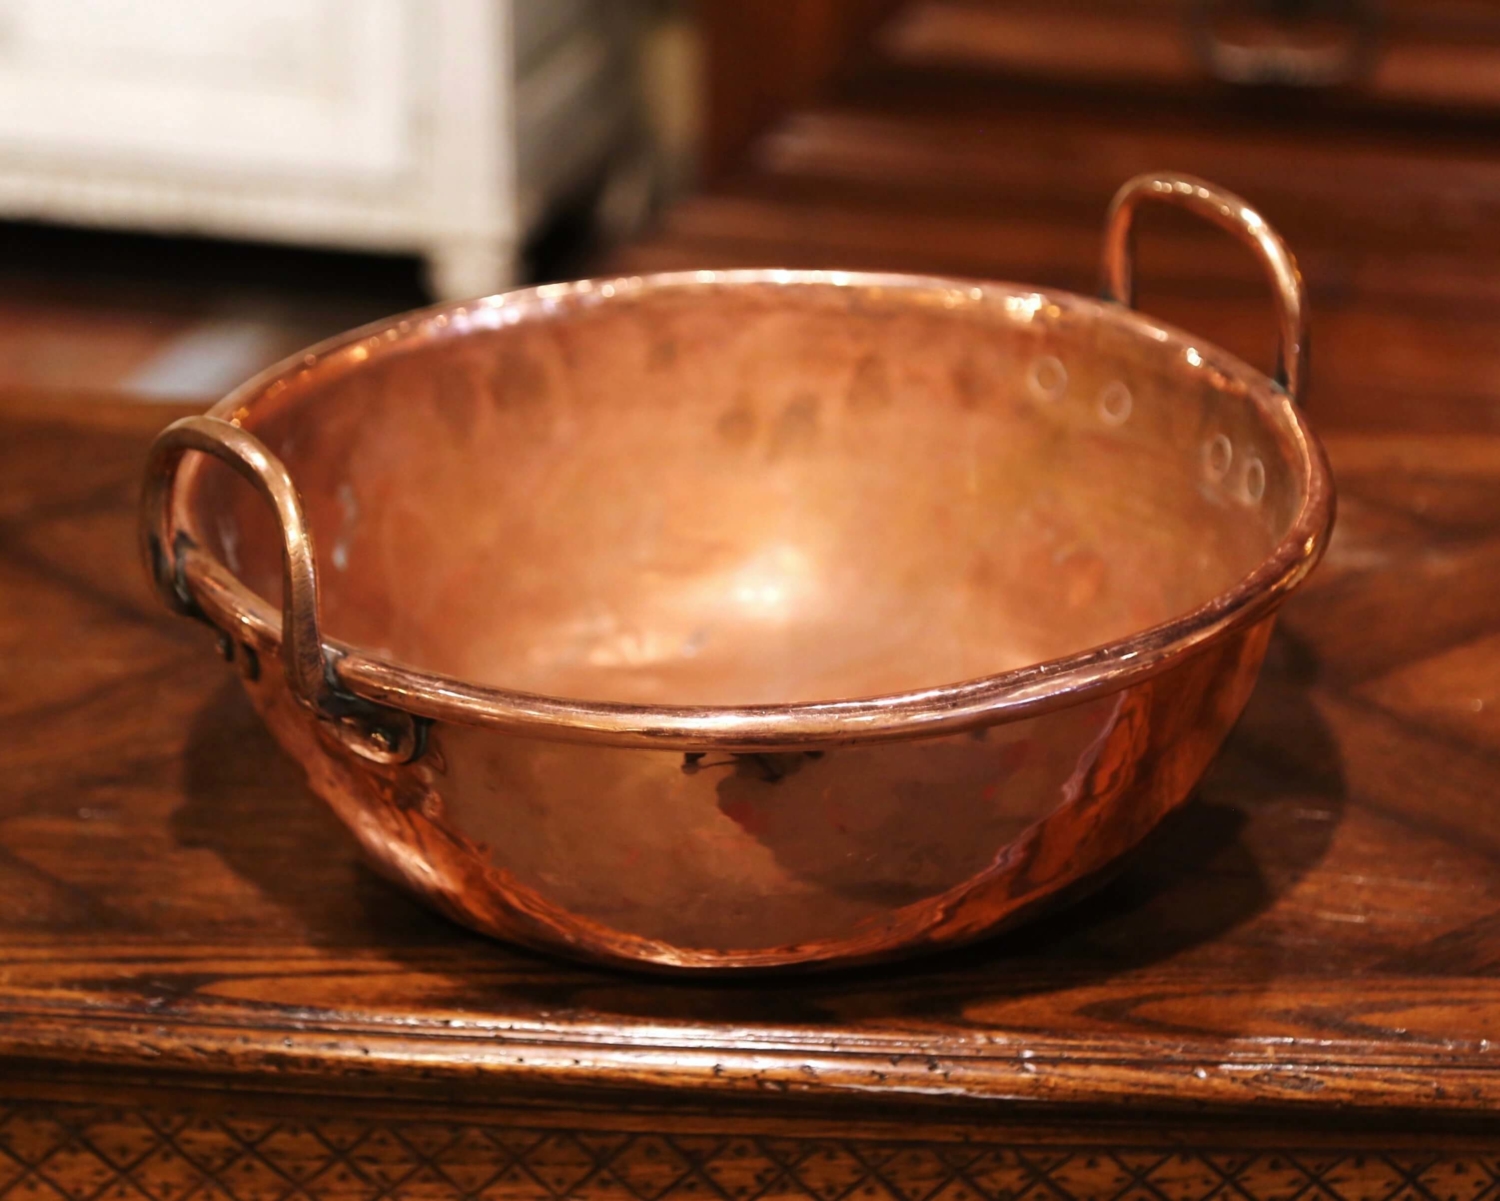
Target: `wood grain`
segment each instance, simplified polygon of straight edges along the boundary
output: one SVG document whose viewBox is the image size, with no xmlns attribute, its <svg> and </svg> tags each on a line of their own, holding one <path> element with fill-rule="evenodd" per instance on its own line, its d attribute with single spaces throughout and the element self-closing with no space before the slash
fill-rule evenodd
<svg viewBox="0 0 1500 1201">
<path fill-rule="evenodd" d="M 1452 1135 L 1441 1150 L 1414 1148 L 1398 1135 L 1378 1153 L 1310 1136 L 1290 1147 L 1226 1143 L 1187 1150 L 1168 1132 L 1115 1131 L 1102 1142 L 1097 1131 L 1032 1131 L 1016 1139 L 994 1129 L 940 1139 L 843 1130 L 812 1138 L 737 1129 L 727 1121 L 669 1135 L 618 1122 L 579 1130 L 512 1115 L 512 1120 L 443 1120 L 382 1116 L 363 1121 L 262 1111 L 115 1110 L 74 1105 L 34 1104 L 0 1108 L 0 1198 L 146 1197 L 158 1201 L 216 1197 L 244 1201 L 277 1201 L 281 1198 L 500 1197 L 540 1201 L 787 1198 L 976 1201 L 1171 1198 L 1175 1201 L 1268 1197 L 1452 1199 L 1490 1196 L 1500 1185 L 1500 1158 Z"/>
<path fill-rule="evenodd" d="M 134 473 L 161 410 L 0 403 L 0 475 L 13 490 L 0 531 L 0 642 L 7 658 L 0 699 L 12 735 L 0 753 L 0 1050 L 9 1092 L 64 1078 L 103 1090 L 130 1082 L 471 1103 L 508 1098 L 605 1109 L 624 1103 L 712 1112 L 860 1114 L 899 1105 L 917 1121 L 950 1122 L 954 1113 L 1195 1111 L 1314 1123 L 1385 1114 L 1409 1129 L 1455 1119 L 1488 1126 L 1500 1098 L 1500 993 L 1492 979 L 1500 958 L 1500 818 L 1493 805 L 1499 708 L 1474 709 L 1456 726 L 1445 661 L 1498 632 L 1492 609 L 1452 600 L 1454 619 L 1431 622 L 1434 592 L 1411 582 L 1433 576 L 1449 598 L 1485 595 L 1500 551 L 1500 441 L 1452 440 L 1348 434 L 1329 443 L 1344 492 L 1343 522 L 1324 571 L 1287 612 L 1258 694 L 1200 795 L 1093 899 L 995 943 L 900 970 L 753 982 L 656 982 L 554 963 L 461 933 L 372 877 L 261 729 L 207 636 L 157 613 L 132 559 Z"/>
<path fill-rule="evenodd" d="M 674 207 L 655 234 L 617 254 L 623 269 L 782 263 L 950 271 L 1091 290 L 1102 199 L 1125 173 L 1164 166 L 1222 172 L 1292 231 L 1314 290 L 1315 408 L 1339 481 L 1341 521 L 1326 564 L 1286 610 L 1255 698 L 1197 796 L 1090 898 L 989 944 L 895 969 L 803 978 L 660 981 L 564 965 L 465 934 L 374 878 L 257 722 L 208 634 L 159 612 L 135 563 L 132 508 L 146 442 L 177 411 L 17 394 L 0 403 L 0 1198 L 517 1197 L 939 1199 L 1492 1197 L 1500 1194 L 1500 623 L 1493 597 L 1500 570 L 1499 184 L 1487 125 L 1384 128 L 1343 112 L 1295 121 L 1273 112 L 1178 112 L 1050 84 L 1028 102 L 1012 80 L 944 72 L 877 55 L 782 121 L 711 192 Z M 1255 267 L 1204 232 L 1163 220 L 1147 226 L 1141 249 L 1145 307 L 1259 362 L 1269 360 L 1272 320 Z"/>
</svg>

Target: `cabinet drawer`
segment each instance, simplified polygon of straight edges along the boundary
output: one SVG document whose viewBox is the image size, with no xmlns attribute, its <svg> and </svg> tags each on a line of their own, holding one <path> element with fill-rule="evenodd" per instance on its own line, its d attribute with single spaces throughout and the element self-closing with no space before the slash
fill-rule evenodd
<svg viewBox="0 0 1500 1201">
<path fill-rule="evenodd" d="M 1273 18 L 1254 0 L 928 0 L 907 7 L 882 33 L 879 45 L 888 56 L 913 65 L 970 67 L 1059 82 L 1200 89 L 1207 84 L 1283 83 L 1310 91 L 1330 92 L 1351 103 L 1500 111 L 1500 5 L 1474 0 L 1323 0 L 1277 6 L 1295 15 Z"/>
</svg>

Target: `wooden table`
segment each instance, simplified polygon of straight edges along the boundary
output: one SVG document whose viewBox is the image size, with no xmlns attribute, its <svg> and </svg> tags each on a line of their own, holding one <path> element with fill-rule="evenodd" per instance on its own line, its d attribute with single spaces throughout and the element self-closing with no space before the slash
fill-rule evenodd
<svg viewBox="0 0 1500 1201">
<path fill-rule="evenodd" d="M 0 403 L 0 1199 L 446 1197 L 929 1199 L 1135 1197 L 1494 1197 L 1500 1186 L 1500 608 L 1500 438 L 1339 434 L 1329 440 L 1342 491 L 1340 532 L 1314 583 L 1287 608 L 1259 692 L 1199 796 L 1156 834 L 1113 885 L 1071 910 L 995 942 L 896 970 L 761 981 L 648 980 L 572 966 L 484 941 L 428 913 L 361 868 L 347 839 L 263 732 L 205 631 L 160 612 L 135 561 L 132 511 L 144 447 L 173 410 L 11 396 Z"/>
</svg>

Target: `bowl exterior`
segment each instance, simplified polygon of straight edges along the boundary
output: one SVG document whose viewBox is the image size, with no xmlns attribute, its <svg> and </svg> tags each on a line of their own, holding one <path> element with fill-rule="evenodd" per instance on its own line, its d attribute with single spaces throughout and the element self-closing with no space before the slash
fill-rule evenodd
<svg viewBox="0 0 1500 1201">
<path fill-rule="evenodd" d="M 896 958 L 978 939 L 1100 873 L 1188 796 L 1253 691 L 1274 617 L 1217 637 L 1119 692 L 1073 700 L 1041 714 L 953 733 L 874 744 L 817 744 L 773 753 L 671 750 L 558 741 L 491 728 L 437 721 L 425 730 L 425 752 L 408 765 L 380 764 L 353 753 L 288 690 L 274 641 L 252 649 L 257 670 L 244 673 L 247 691 L 277 740 L 303 767 L 313 788 L 350 830 L 374 867 L 453 919 L 489 935 L 588 960 L 663 969 L 823 967 Z"/>
<path fill-rule="evenodd" d="M 497 937 L 600 962 L 665 969 L 767 969 L 869 962 L 972 941 L 1095 880 L 1187 797 L 1250 696 L 1278 606 L 1318 563 L 1333 525 L 1334 490 L 1326 459 L 1298 407 L 1307 364 L 1305 289 L 1285 245 L 1245 202 L 1191 177 L 1139 176 L 1119 192 L 1106 225 L 1104 301 L 1007 284 L 840 272 L 703 272 L 550 285 L 396 318 L 335 339 L 261 373 L 207 414 L 173 423 L 152 447 L 141 511 L 141 553 L 164 604 L 215 627 L 271 730 L 380 870 L 459 922 Z M 555 615 L 578 595 L 619 597 L 643 579 L 640 612 L 656 612 L 664 595 L 737 599 L 760 616 L 792 609 L 779 579 L 832 560 L 846 568 L 798 639 L 774 647 L 753 631 L 731 665 L 698 656 L 700 621 L 680 622 L 695 687 L 610 688 L 551 666 L 635 661 L 546 651 Z M 1177 204 L 1230 230 L 1258 254 L 1274 285 L 1280 339 L 1275 377 L 1132 311 L 1131 214 L 1147 198 Z M 708 544 L 756 552 L 803 515 L 766 505 L 772 494 L 844 516 L 799 557 L 735 558 L 697 592 L 676 587 L 702 566 L 699 512 L 716 496 L 730 535 L 746 515 L 776 518 Z M 447 523 L 498 477 L 520 483 L 494 510 L 548 517 L 532 524 Z M 1128 551 L 1113 558 L 1121 593 L 1099 600 L 1104 559 L 1074 554 L 1081 528 Z M 476 581 L 473 563 L 524 564 L 554 591 L 506 593 L 512 573 Z M 563 457 L 609 503 L 570 513 Z M 528 612 L 539 621 L 479 650 L 472 632 Z M 982 554 L 944 557 L 959 527 L 995 535 Z M 632 394 L 666 399 L 695 419 L 663 422 L 663 409 L 617 403 Z M 252 485 L 253 510 L 219 489 L 226 467 Z M 765 662 L 814 667 L 809 680 L 760 679 Z M 411 497 L 440 518 L 433 539 L 414 536 Z M 622 526 L 618 500 L 648 493 L 658 506 Z M 383 559 L 346 540 L 358 516 L 375 534 Z M 755 388 L 775 398 L 769 426 L 739 400 Z M 770 431 L 736 476 L 727 465 L 758 428 Z M 314 551 L 312 525 L 333 530 L 326 563 Z M 843 416 L 818 430 L 822 393 Z M 479 530 L 474 546 L 455 545 L 448 529 Z M 378 434 L 350 470 L 359 430 Z M 629 416 L 625 426 L 582 419 L 598 411 Z M 549 570 L 558 548 L 583 574 Z M 559 526 L 587 534 L 563 547 Z M 911 659 L 890 675 L 894 646 Z"/>
</svg>

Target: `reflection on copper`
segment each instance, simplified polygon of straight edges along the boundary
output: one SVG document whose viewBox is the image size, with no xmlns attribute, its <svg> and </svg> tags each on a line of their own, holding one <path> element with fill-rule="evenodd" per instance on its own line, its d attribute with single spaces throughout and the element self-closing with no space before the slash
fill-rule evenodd
<svg viewBox="0 0 1500 1201">
<path fill-rule="evenodd" d="M 1293 400 L 1305 382 L 1305 305 L 1295 265 L 1274 233 L 1239 201 L 1195 180 L 1146 176 L 1121 190 L 1106 235 L 1106 293 L 1129 300 L 1131 216 L 1146 197 L 1185 205 L 1240 233 L 1266 260 L 1282 316 L 1282 383 L 1120 304 L 1014 286 L 851 272 L 703 272 L 553 285 L 409 316 L 329 342 L 249 382 L 209 414 L 171 426 L 153 450 L 142 513 L 142 549 L 165 601 L 221 631 L 267 724 L 381 871 L 456 919 L 496 936 L 598 960 L 663 968 L 763 968 L 882 959 L 978 938 L 1098 874 L 1186 797 L 1251 692 L 1277 606 L 1322 556 L 1334 514 L 1328 467 Z"/>
</svg>

